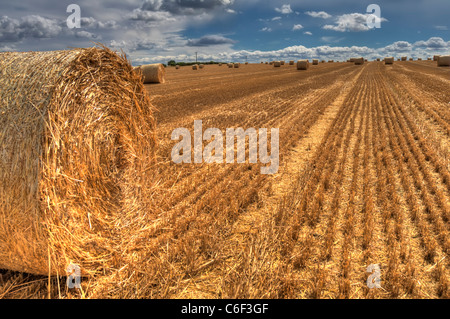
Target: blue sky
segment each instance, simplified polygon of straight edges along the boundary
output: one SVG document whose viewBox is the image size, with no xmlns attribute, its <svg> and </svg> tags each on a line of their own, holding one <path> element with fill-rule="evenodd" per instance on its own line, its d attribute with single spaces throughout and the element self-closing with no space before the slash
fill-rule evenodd
<svg viewBox="0 0 450 319">
<path fill-rule="evenodd" d="M 53 1 L 43 0 L 25 0 L 18 2 L 0 0 L 0 51 L 59 50 L 71 47 L 90 47 L 95 42 L 100 42 L 114 49 L 125 51 L 134 65 L 157 62 L 167 63 L 171 58 L 177 61 L 192 61 L 197 51 L 199 60 L 244 61 L 254 62 L 284 59 L 314 58 L 344 60 L 352 56 L 364 56 L 369 58 L 406 55 L 416 57 L 426 57 L 435 54 L 450 54 L 449 20 L 450 0 L 444 0 L 291 0 L 270 1 L 250 0 L 121 0 L 98 1 L 86 0 Z M 367 8 L 369 4 L 377 4 L 381 10 L 381 28 L 369 28 L 367 24 Z M 71 3 L 79 6 L 81 15 L 80 28 L 68 28 L 67 19 L 72 13 L 66 10 Z"/>
</svg>

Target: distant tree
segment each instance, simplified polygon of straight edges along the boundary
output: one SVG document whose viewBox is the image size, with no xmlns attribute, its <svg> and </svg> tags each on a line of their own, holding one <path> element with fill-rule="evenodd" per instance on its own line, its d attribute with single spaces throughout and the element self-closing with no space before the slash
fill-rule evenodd
<svg viewBox="0 0 450 319">
<path fill-rule="evenodd" d="M 168 66 L 175 66 L 176 64 L 177 63 L 173 60 L 171 60 L 168 62 Z"/>
</svg>

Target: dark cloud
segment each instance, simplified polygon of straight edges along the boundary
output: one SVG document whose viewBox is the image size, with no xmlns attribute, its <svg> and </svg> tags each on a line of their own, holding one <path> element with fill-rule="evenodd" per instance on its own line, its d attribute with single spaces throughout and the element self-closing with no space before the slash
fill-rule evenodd
<svg viewBox="0 0 450 319">
<path fill-rule="evenodd" d="M 168 12 L 175 15 L 188 15 L 197 14 L 201 12 L 212 10 L 219 7 L 225 7 L 229 5 L 233 4 L 234 0 L 145 0 L 143 4 L 140 9 L 144 11 L 163 11 Z"/>
<path fill-rule="evenodd" d="M 59 35 L 63 30 L 60 22 L 40 16 L 34 15 L 22 17 L 20 20 L 11 18 L 7 16 L 2 16 L 0 19 L 0 41 L 11 42 L 19 41 L 25 37 L 40 38 L 53 38 Z"/>
<path fill-rule="evenodd" d="M 222 36 L 216 35 L 208 35 L 202 37 L 198 39 L 189 39 L 187 42 L 187 46 L 208 46 L 226 44 L 231 44 L 235 43 L 235 41 L 231 39 Z"/>
</svg>

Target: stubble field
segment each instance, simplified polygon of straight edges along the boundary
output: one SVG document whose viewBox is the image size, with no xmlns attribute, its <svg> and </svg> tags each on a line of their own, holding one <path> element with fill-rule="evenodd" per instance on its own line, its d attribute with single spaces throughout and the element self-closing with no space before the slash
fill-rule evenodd
<svg viewBox="0 0 450 319">
<path fill-rule="evenodd" d="M 159 298 L 448 298 L 450 239 L 448 235 L 450 212 L 450 68 L 438 68 L 433 61 L 407 61 L 386 65 L 382 62 L 372 62 L 359 66 L 352 63 L 320 63 L 306 71 L 297 71 L 295 66 L 285 65 L 279 68 L 263 64 L 250 64 L 231 69 L 226 66 L 207 65 L 201 70 L 167 68 L 166 84 L 146 86 L 153 104 L 157 109 L 158 161 L 155 173 L 153 224 L 148 226 L 146 240 L 136 252 L 136 262 L 126 279 L 121 278 L 113 288 L 110 282 L 92 278 L 84 283 L 84 297 Z M 280 167 L 277 174 L 261 175 L 260 164 L 174 164 L 171 159 L 171 151 L 176 142 L 170 139 L 175 128 L 188 128 L 192 133 L 194 120 L 203 120 L 203 128 L 267 128 L 279 128 Z M 0 297 L 9 298 L 79 297 L 54 278 L 49 290 L 47 278 L 2 271 L 0 278 Z M 381 289 L 367 288 L 368 267 L 375 264 L 380 266 Z"/>
</svg>

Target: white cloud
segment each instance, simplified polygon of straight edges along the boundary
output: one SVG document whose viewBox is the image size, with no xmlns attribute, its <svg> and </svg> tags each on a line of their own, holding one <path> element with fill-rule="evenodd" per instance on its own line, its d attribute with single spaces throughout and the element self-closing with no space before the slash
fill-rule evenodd
<svg viewBox="0 0 450 319">
<path fill-rule="evenodd" d="M 303 34 L 311 36 L 313 35 L 310 31 L 307 31 L 303 32 Z"/>
<path fill-rule="evenodd" d="M 269 27 L 264 27 L 259 31 L 266 32 L 270 32 L 273 30 Z"/>
<path fill-rule="evenodd" d="M 367 23 L 369 18 L 374 16 L 371 14 L 352 13 L 350 14 L 345 14 L 337 17 L 334 25 L 326 25 L 322 28 L 326 30 L 331 30 L 341 32 L 356 32 L 367 31 L 371 30 Z M 384 18 L 381 18 L 381 22 L 388 21 Z"/>
<path fill-rule="evenodd" d="M 282 18 L 278 16 L 271 19 L 273 21 L 281 20 Z"/>
<path fill-rule="evenodd" d="M 323 11 L 315 12 L 317 11 L 308 11 L 304 13 L 312 17 L 317 18 L 327 19 L 332 17 L 333 16 Z"/>
<path fill-rule="evenodd" d="M 282 8 L 275 8 L 275 11 L 279 12 L 283 14 L 288 14 L 293 13 L 293 9 L 292 11 L 290 4 L 285 4 L 280 7 Z"/>
<path fill-rule="evenodd" d="M 303 29 L 303 26 L 300 24 L 295 24 L 292 29 L 292 31 L 294 31 L 298 30 Z"/>
<path fill-rule="evenodd" d="M 448 27 L 446 26 L 434 26 L 435 29 L 442 31 L 448 31 Z"/>
</svg>

